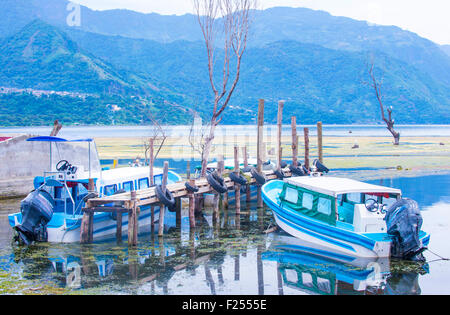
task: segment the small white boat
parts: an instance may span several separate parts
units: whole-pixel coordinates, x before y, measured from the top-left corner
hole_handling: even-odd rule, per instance
[[[150,171],[148,167],[130,167],[101,170],[97,157],[91,155],[96,152],[92,139],[73,140],[51,137],[38,137],[27,140],[31,141],[50,142],[50,160],[51,170],[34,179],[34,189],[22,203],[20,212],[9,215],[9,223],[17,233],[16,238],[21,243],[30,244],[34,242],[71,243],[80,241],[80,230],[83,213],[82,209],[85,204],[85,198],[92,192],[88,191],[89,178],[93,179],[95,183],[95,193],[100,197],[122,192],[136,191],[149,188],[150,184]],[[115,234],[117,225],[114,214],[106,213],[95,213],[93,218],[94,226],[93,232],[94,240],[104,239]],[[80,151],[72,150],[62,150],[61,145],[89,143],[88,153],[89,157],[75,166],[70,163],[70,157],[80,160]],[[144,229],[151,226],[151,207],[141,207],[139,219],[139,228]],[[154,168],[154,185],[162,184],[162,169]],[[181,177],[169,170],[168,183],[173,183],[181,181]],[[128,230],[128,214],[124,214],[122,229],[124,233]],[[52,146],[58,154],[58,162],[53,166],[52,160]],[[155,206],[155,222],[159,221],[160,207]],[[175,216],[169,211],[165,211],[167,216]],[[60,160],[62,152],[66,153],[64,159]]]
[[[262,187],[263,199],[273,212],[277,225],[289,234],[309,243],[309,247],[319,251],[338,253],[345,256],[374,258],[393,256],[406,259],[413,259],[421,254],[430,241],[430,235],[420,230],[422,223],[422,219],[417,205],[414,201],[402,198],[402,192],[398,189],[373,185],[349,179],[323,176],[303,176],[269,182]]]

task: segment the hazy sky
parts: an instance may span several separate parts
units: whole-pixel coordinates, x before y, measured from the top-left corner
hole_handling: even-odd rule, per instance
[[[348,17],[384,25],[395,25],[414,32],[440,44],[450,44],[450,0],[445,0],[259,0],[261,8],[266,8],[278,6],[304,7],[327,11],[334,15]],[[73,0],[73,1],[97,10],[124,8],[147,13],[152,12],[163,14],[181,14],[192,12],[192,0]]]

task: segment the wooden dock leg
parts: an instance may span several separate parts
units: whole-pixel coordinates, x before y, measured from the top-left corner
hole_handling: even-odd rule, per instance
[[[87,244],[91,243],[91,235],[92,229],[91,229],[93,218],[92,214],[91,209],[84,209],[84,211],[81,224],[80,234],[80,243],[83,244]]]
[[[190,228],[191,230],[195,229],[195,224],[196,226],[195,219],[195,197],[192,193],[188,195],[189,201],[189,216]]]
[[[181,223],[182,219],[181,215],[182,207],[182,202],[181,198],[177,198],[175,199],[176,201],[176,228],[181,230]]]
[[[220,226],[220,210],[219,208],[220,194],[216,192],[214,192],[213,211],[213,224],[216,229]],[[217,171],[220,177],[221,176],[222,176],[224,168],[224,157],[220,155],[217,166]]]
[[[248,163],[248,151],[247,146],[246,146],[242,148],[244,159],[244,168],[248,168],[249,164]],[[249,183],[246,188],[246,202],[247,204],[251,203],[251,191]]]
[[[137,224],[138,220],[137,219],[137,215],[138,209],[136,203],[136,191],[132,191],[131,193],[131,197],[129,213],[128,222],[128,242],[129,246],[137,246],[137,228],[138,228]]]
[[[189,193],[188,195],[189,203],[189,215],[190,229],[191,231],[196,228],[195,227],[195,197],[193,193]],[[187,179],[192,186],[195,186],[195,182],[196,181],[191,178],[190,161],[188,161],[187,164]]]
[[[323,130],[322,122],[318,122],[317,125],[318,146],[318,150],[319,160],[322,164],[323,162]]]
[[[305,150],[305,160],[304,164],[309,171],[310,166],[309,149],[309,128],[304,128],[304,132]]]
[[[257,169],[259,173],[262,172],[262,166],[264,162],[263,159],[265,157],[264,148],[264,100],[259,100],[258,110],[257,133]],[[259,208],[263,208],[263,204],[261,186],[258,185],[257,192],[257,205]]]
[[[241,185],[237,183],[234,184],[235,188],[235,204],[236,216],[240,216],[241,206]],[[235,146],[234,151],[234,161],[235,167],[234,171],[237,176],[240,176],[239,150],[239,146]]]
[[[294,167],[298,167],[298,141],[297,128],[297,124],[296,117],[292,115],[291,120],[292,140],[292,166]]]
[[[277,126],[278,131],[277,136],[277,164],[278,170],[281,170],[282,156],[282,128],[284,101],[279,101],[278,105]]]
[[[164,221],[165,211],[165,207],[161,202],[160,207],[159,227],[158,235],[161,236],[165,235],[164,234]],[[169,167],[169,164],[166,160],[164,163],[163,174],[162,185],[162,189],[163,193],[165,193],[167,184]]]
[[[121,244],[122,242],[122,218],[123,216],[121,211],[117,211],[116,214],[116,221],[117,225],[116,232],[116,239],[118,244]]]
[[[149,160],[149,175],[150,181],[149,183],[151,188],[154,184],[154,139],[150,137],[149,142],[149,153],[150,151]],[[155,206],[151,204],[151,219],[150,217],[151,223],[151,233],[154,234],[155,228]]]

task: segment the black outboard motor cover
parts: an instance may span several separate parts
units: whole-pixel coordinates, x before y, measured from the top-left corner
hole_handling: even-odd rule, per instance
[[[314,159],[313,165],[317,170],[318,172],[323,173],[329,173],[330,170],[317,159],[315,161]]]
[[[53,211],[55,204],[53,199],[49,193],[44,190],[35,190],[28,195],[21,203],[22,223],[21,225],[15,227],[15,229],[18,233],[16,240],[21,244],[30,245],[34,242],[45,242],[48,240],[47,229],[47,225],[53,215]]]
[[[388,210],[385,219],[387,226],[387,233],[392,239],[391,254],[394,258],[398,258],[408,260],[423,260],[422,253],[426,248],[423,245],[419,237],[419,233],[421,229],[423,221],[417,202],[410,199],[402,199],[393,204]]]

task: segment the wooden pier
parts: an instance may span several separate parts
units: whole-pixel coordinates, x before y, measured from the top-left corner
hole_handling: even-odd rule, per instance
[[[117,218],[117,227],[116,238],[119,243],[122,239],[122,218],[124,214],[128,214],[128,246],[137,246],[138,238],[138,224],[141,207],[151,207],[151,220],[152,234],[154,230],[154,206],[160,206],[159,236],[163,236],[165,206],[159,198],[155,186],[144,190],[135,191],[99,198],[94,198],[87,201],[86,206],[83,210],[83,217],[81,227],[81,243],[91,243],[93,239],[93,214],[98,212],[107,213],[115,213]],[[187,180],[172,184],[167,184],[169,162],[164,162],[162,190],[165,194],[168,190],[175,199],[175,210],[177,214],[177,227],[181,227],[181,213],[182,203],[181,198],[187,198],[189,202],[189,218],[191,229],[195,228],[195,211],[201,211],[198,200],[201,195],[215,193],[214,203],[215,202],[213,218],[217,221],[219,217],[219,200],[220,195],[209,183],[207,178],[192,179],[190,173],[190,163],[188,163]],[[258,111],[257,136],[257,173],[264,176],[267,181],[278,179],[282,177],[292,177],[291,169],[287,168],[282,169],[282,144],[281,140],[282,132],[282,118],[284,102],[280,101],[278,108],[277,160],[278,164],[276,170],[263,171],[263,166],[266,148],[263,141],[264,119],[264,100],[260,100]],[[240,149],[237,145],[234,149],[235,168],[231,172],[238,176],[242,175],[248,180],[247,197],[247,202],[250,202],[249,186],[253,185],[257,186],[257,199],[258,209],[263,207],[261,192],[261,185],[252,176],[251,172],[242,173],[240,169],[239,154]],[[224,170],[223,156],[219,158],[217,173],[222,177],[228,191],[234,190],[236,194],[236,215],[239,216],[241,203],[241,185],[233,181]],[[292,116],[292,134],[293,166],[298,167],[298,139],[296,125],[296,118]],[[305,144],[305,165],[309,168],[309,129],[304,128]],[[322,140],[322,126],[319,122],[318,131],[319,158],[323,161]],[[248,166],[247,155],[247,147],[243,147],[244,161],[245,166]],[[150,174],[152,175],[154,162],[151,155],[150,162]],[[199,190],[194,193],[187,188],[186,183]],[[94,191],[93,182],[91,180],[89,190]]]

